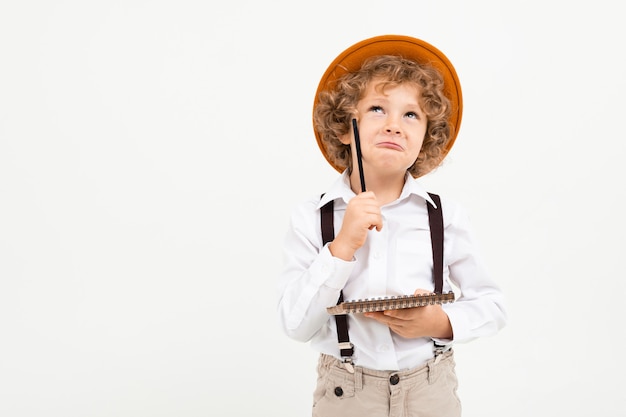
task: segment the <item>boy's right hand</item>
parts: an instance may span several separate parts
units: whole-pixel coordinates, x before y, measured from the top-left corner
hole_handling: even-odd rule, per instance
[[[380,206],[374,193],[370,191],[365,191],[353,197],[347,205],[346,210],[341,228],[337,235],[329,247],[332,255],[341,259],[348,261],[352,260],[355,252],[359,248],[365,243],[367,237],[368,231],[374,228],[379,232],[383,226]]]

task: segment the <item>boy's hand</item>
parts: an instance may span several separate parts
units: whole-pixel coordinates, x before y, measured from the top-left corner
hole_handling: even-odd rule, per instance
[[[392,331],[405,338],[434,337],[432,338],[453,339],[453,331],[447,315],[443,310],[440,304],[396,310],[388,310],[380,312],[372,312],[364,313],[364,315],[388,326]],[[419,289],[415,291],[414,295],[425,294],[430,291]]]
[[[382,230],[383,223],[379,204],[374,193],[370,191],[366,191],[357,195],[351,199],[346,208],[345,214],[341,228],[334,240],[330,245],[329,249],[334,256],[348,261],[352,260],[354,253],[365,243],[368,231],[374,228],[378,231]]]

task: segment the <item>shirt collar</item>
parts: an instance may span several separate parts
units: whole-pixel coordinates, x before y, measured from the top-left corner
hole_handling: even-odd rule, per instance
[[[355,194],[350,187],[348,171],[344,170],[340,177],[338,177],[321,199],[318,205],[318,209],[331,200],[343,200],[346,205]],[[436,205],[427,192],[420,183],[407,172],[405,176],[405,182],[400,196],[398,201],[408,198],[412,195],[418,196],[425,200],[434,207],[436,207]]]

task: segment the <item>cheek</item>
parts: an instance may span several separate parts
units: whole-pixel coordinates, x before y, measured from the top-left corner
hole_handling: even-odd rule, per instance
[[[424,140],[425,138],[423,134],[422,136],[415,140],[414,144],[415,150],[416,148],[418,153],[419,153],[423,147],[424,143]]]

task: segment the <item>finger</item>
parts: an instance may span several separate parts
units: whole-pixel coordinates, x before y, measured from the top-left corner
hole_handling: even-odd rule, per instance
[[[404,320],[413,315],[414,309],[420,307],[414,307],[410,308],[403,308],[391,310],[386,310],[383,312],[385,316],[396,319],[400,319]]]
[[[411,318],[411,314],[410,309],[401,309],[397,310],[386,310],[384,313],[385,316],[389,318],[389,320],[395,320],[395,322],[410,320]]]
[[[384,312],[366,312],[368,313],[364,313],[365,317],[371,318],[383,324],[388,324],[389,318],[385,317]]]

